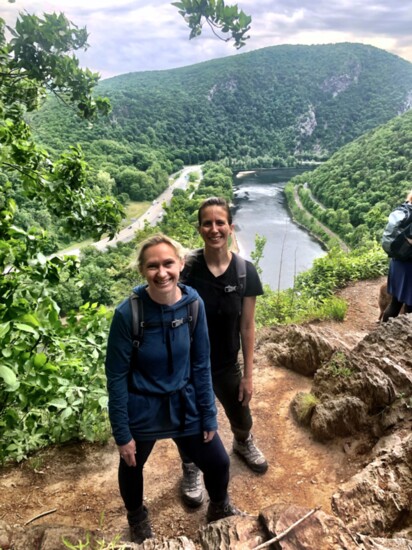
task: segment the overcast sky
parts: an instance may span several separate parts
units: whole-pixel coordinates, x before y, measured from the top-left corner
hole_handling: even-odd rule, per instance
[[[201,36],[189,41],[189,29],[175,7],[161,0],[63,0],[57,1],[17,0],[12,5],[5,0],[0,0],[0,15],[9,24],[14,25],[18,12],[23,10],[40,15],[44,12],[64,12],[69,19],[79,26],[86,26],[89,33],[89,51],[78,55],[82,65],[100,73],[103,78],[131,72],[174,68],[270,46],[285,44],[320,44],[342,42],[353,42],[369,44],[388,51],[412,62],[412,0],[238,0],[238,7],[252,17],[252,26],[246,46],[237,51],[232,43],[224,43],[213,36],[206,26]],[[233,0],[226,0],[226,4],[231,5]]]

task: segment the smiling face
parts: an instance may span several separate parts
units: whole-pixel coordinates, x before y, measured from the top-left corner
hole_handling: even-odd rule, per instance
[[[229,224],[227,212],[225,208],[215,205],[202,208],[199,228],[199,232],[205,243],[205,248],[217,249],[223,247],[227,247],[229,237],[232,233],[233,225]]]
[[[149,247],[144,250],[140,271],[145,278],[148,284],[148,291],[151,298],[162,303],[172,303],[176,296],[177,286],[181,270],[183,269],[183,262],[178,256],[174,248],[170,245],[166,243],[160,243]]]

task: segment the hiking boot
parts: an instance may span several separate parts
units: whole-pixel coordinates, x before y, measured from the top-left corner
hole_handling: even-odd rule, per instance
[[[128,512],[127,514],[129,525],[130,538],[131,542],[135,543],[140,544],[145,540],[154,537],[153,533],[148,515],[148,511],[145,506],[141,506],[139,509],[133,512]]]
[[[182,500],[188,507],[195,508],[200,507],[204,499],[204,495],[201,472],[197,466],[193,463],[182,463],[183,476],[181,480],[180,489]]]
[[[246,514],[237,509],[228,499],[222,502],[215,503],[211,501],[209,503],[207,513],[207,521],[208,523],[216,521],[227,517],[234,516],[245,516]]]
[[[254,443],[252,434],[249,434],[248,438],[243,442],[239,441],[235,438],[233,442],[233,449],[234,453],[238,454],[245,462],[251,470],[257,473],[264,473],[268,470],[268,465],[266,460],[262,452],[258,449]]]

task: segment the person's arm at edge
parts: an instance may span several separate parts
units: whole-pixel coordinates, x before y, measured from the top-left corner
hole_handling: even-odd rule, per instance
[[[128,396],[127,381],[130,367],[131,349],[131,336],[128,327],[129,323],[125,319],[116,308],[112,321],[109,334],[105,366],[107,381],[107,385],[109,400],[109,414],[113,435],[116,441],[120,455],[130,467],[136,465],[135,458],[136,446],[129,429],[127,408]]]

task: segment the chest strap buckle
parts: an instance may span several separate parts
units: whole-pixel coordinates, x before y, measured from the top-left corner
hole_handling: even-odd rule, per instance
[[[171,326],[172,328],[176,328],[184,324],[185,323],[185,319],[183,318],[179,319],[175,319],[172,321],[171,322]]]
[[[228,285],[224,287],[224,291],[225,293],[229,293],[236,292],[238,288],[236,285]]]

